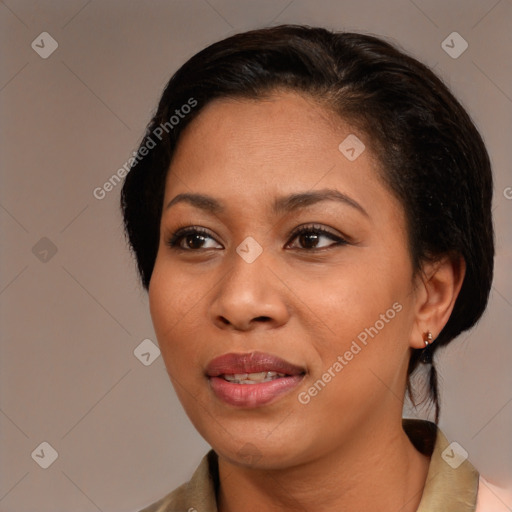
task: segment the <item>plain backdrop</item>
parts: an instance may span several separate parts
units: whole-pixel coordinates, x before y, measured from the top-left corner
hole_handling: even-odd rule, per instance
[[[172,389],[161,358],[157,355],[146,295],[138,283],[134,264],[125,245],[119,206],[119,184],[98,199],[95,194],[135,151],[167,80],[185,60],[210,43],[242,30],[284,23],[300,23],[375,34],[392,41],[436,70],[468,109],[487,142],[495,174],[494,212],[497,235],[496,273],[488,311],[476,328],[462,336],[438,357],[442,389],[442,417],[440,425],[449,439],[463,446],[473,464],[494,484],[505,488],[512,481],[512,345],[510,341],[512,309],[511,245],[512,182],[511,165],[512,101],[512,2],[508,0],[344,0],[151,0],[5,0],[0,2],[2,68],[0,76],[1,140],[0,222],[2,233],[0,260],[1,355],[0,364],[0,512],[135,511],[159,498],[190,477],[208,447],[188,421]],[[455,59],[441,45],[450,35],[459,51],[466,40],[468,48]]]

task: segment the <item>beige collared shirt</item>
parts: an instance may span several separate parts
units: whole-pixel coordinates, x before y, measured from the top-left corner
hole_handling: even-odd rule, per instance
[[[413,443],[420,452],[432,456],[423,493],[417,512],[475,512],[479,482],[479,474],[467,459],[462,462],[459,454],[449,447],[449,443],[441,431],[432,423],[420,420],[403,419],[403,428]],[[217,456],[212,449],[202,460],[189,482],[185,483],[157,502],[139,512],[218,512],[216,501],[216,489],[218,485],[218,469]]]

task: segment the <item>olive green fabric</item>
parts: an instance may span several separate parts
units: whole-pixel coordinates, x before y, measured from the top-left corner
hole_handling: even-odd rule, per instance
[[[458,512],[474,512],[476,507],[479,478],[479,474],[466,458],[462,464],[456,448],[452,449],[442,432],[432,423],[423,420],[403,419],[403,427],[411,441],[420,452],[432,457],[421,501],[417,512],[437,512],[441,511]],[[185,483],[157,502],[139,512],[217,512],[216,493],[218,486],[218,472],[217,455],[211,450],[204,457],[189,482]]]

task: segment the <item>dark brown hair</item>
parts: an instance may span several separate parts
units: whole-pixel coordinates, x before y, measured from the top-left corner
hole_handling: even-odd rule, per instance
[[[181,133],[208,102],[221,97],[239,97],[257,99],[281,89],[291,90],[312,96],[324,106],[367,134],[372,149],[380,161],[383,177],[402,204],[406,215],[411,257],[416,272],[421,271],[422,263],[447,255],[461,255],[465,260],[466,272],[462,287],[449,320],[433,344],[422,350],[412,350],[408,371],[407,390],[414,401],[409,378],[420,362],[431,363],[429,388],[436,407],[436,422],[439,412],[436,370],[431,359],[435,351],[475,324],[486,307],[493,274],[494,240],[491,211],[492,179],[489,157],[481,137],[467,113],[439,78],[427,67],[383,40],[372,36],[353,33],[338,33],[319,28],[285,25],[238,34],[211,45],[190,58],[172,77],[166,87],[122,189],[121,202],[127,237],[136,258],[143,286],[148,289],[157,253],[165,180]]]

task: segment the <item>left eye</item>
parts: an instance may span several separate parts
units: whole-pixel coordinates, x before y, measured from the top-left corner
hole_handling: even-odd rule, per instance
[[[347,243],[344,239],[322,228],[307,227],[301,228],[295,232],[291,240],[297,240],[300,244],[299,248],[290,243],[286,246],[291,248],[308,249],[324,249],[334,245],[342,245]]]

